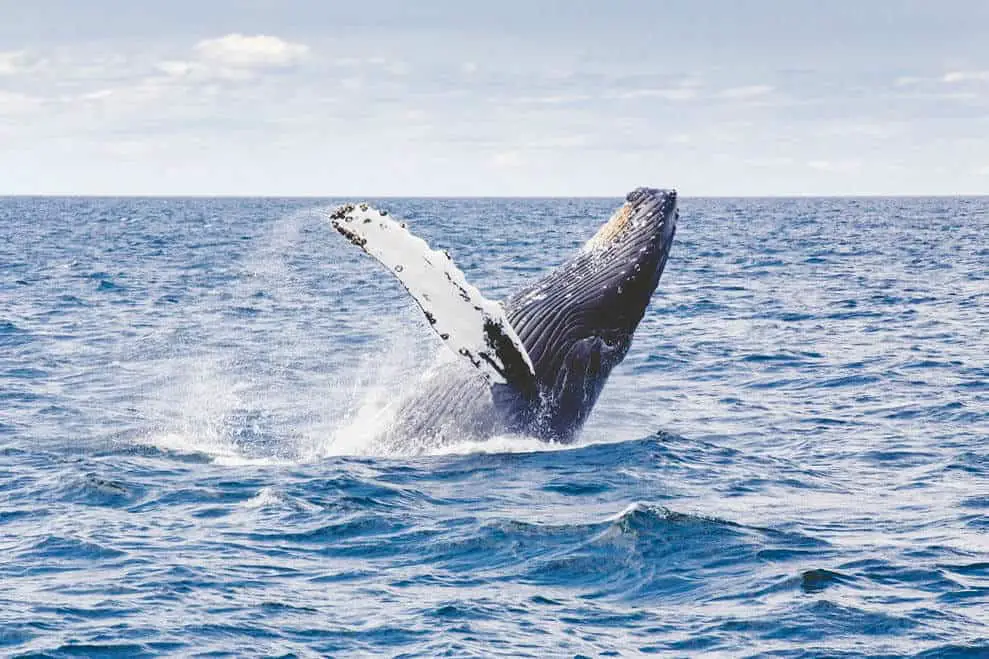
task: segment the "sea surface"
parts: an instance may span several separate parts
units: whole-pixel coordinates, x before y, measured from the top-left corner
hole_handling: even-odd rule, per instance
[[[692,199],[682,191],[678,234],[666,272],[625,362],[616,369],[576,446],[558,446],[519,436],[453,443],[422,453],[374,455],[372,437],[443,348],[399,283],[329,227],[330,199],[0,198],[0,656],[468,656],[987,657],[989,641],[989,198],[843,199]],[[619,204],[619,199],[372,199],[408,222],[413,231],[449,253],[490,298],[501,298],[567,258]]]

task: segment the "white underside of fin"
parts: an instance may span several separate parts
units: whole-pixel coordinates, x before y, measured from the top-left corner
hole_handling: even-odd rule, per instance
[[[524,346],[509,322],[500,303],[485,298],[466,278],[447,253],[434,250],[423,240],[410,233],[404,224],[365,204],[349,205],[338,207],[331,215],[332,225],[353,243],[376,259],[398,279],[423,311],[432,328],[452,351],[466,359],[493,384],[509,382],[509,379],[534,378],[534,369]]]

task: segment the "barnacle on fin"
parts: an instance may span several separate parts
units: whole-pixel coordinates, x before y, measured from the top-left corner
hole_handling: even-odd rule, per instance
[[[333,219],[342,219],[346,217],[349,213],[353,212],[354,208],[353,204],[345,204],[338,207],[331,213],[330,218]]]

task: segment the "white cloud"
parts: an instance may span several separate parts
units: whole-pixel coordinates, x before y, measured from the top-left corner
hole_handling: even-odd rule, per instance
[[[9,75],[14,75],[22,70],[26,57],[24,51],[9,51],[5,52],[0,52],[0,76]]]
[[[624,99],[657,98],[673,101],[684,101],[691,100],[697,97],[697,93],[695,89],[684,87],[678,88],[650,89],[638,89],[617,93],[615,98]]]
[[[734,87],[723,90],[719,95],[724,98],[739,99],[751,98],[765,95],[774,91],[774,87],[767,85],[751,85],[747,86]]]
[[[525,144],[528,149],[561,149],[582,147],[588,144],[589,141],[586,135],[572,134],[552,137],[548,137],[532,140]]]
[[[528,96],[512,99],[512,103],[521,104],[550,105],[558,105],[582,102],[590,99],[590,95],[578,94],[557,94],[559,95],[536,96]]]
[[[116,92],[112,89],[101,89],[83,94],[80,98],[84,100],[95,101],[112,97]]]
[[[989,71],[955,71],[946,73],[941,80],[946,83],[981,82],[989,82]]]
[[[173,61],[161,62],[157,64],[156,68],[167,75],[173,77],[181,77],[192,73],[195,69],[194,63],[186,61]]]
[[[257,71],[276,68],[286,68],[302,61],[309,55],[309,48],[306,44],[292,43],[273,36],[265,35],[246,36],[238,33],[234,33],[221,37],[201,41],[193,47],[194,57],[189,60],[168,60],[157,63],[158,70],[171,78],[217,78],[233,80],[251,79]]]
[[[822,122],[820,132],[826,135],[846,137],[866,137],[876,139],[888,139],[904,133],[906,129],[904,122],[894,121],[838,121],[834,122]]]
[[[912,86],[920,84],[924,82],[924,78],[919,77],[915,76],[899,76],[894,82],[894,86],[901,87]]]
[[[975,173],[980,176],[989,176],[989,165],[976,169]]]
[[[290,43],[277,37],[265,35],[246,36],[238,33],[234,33],[222,37],[201,41],[195,46],[195,50],[201,60],[221,65],[242,68],[273,67],[287,66],[306,58],[310,48],[303,44]]]

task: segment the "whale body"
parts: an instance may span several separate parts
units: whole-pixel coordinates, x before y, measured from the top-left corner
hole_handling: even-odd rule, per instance
[[[555,270],[501,302],[489,300],[469,282],[446,252],[436,251],[409,231],[403,222],[365,204],[347,204],[334,210],[330,217],[334,228],[396,276],[419,306],[432,329],[458,359],[448,361],[400,405],[382,442],[426,447],[461,439],[481,439],[500,434],[522,434],[562,443],[573,442],[591,411],[612,369],[625,357],[667,262],[679,217],[676,191],[640,187],[627,195],[624,203],[578,252]]]

